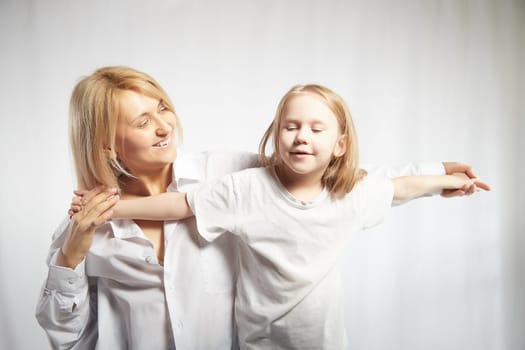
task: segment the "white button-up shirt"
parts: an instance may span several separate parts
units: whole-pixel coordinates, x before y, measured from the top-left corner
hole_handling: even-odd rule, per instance
[[[234,289],[238,271],[236,242],[230,234],[226,234],[209,244],[198,235],[194,217],[181,221],[164,222],[165,249],[164,266],[159,266],[153,246],[133,220],[113,220],[97,228],[91,249],[85,259],[74,270],[56,265],[56,258],[66,236],[69,221],[67,217],[54,233],[47,261],[49,269],[36,309],[37,320],[45,331],[54,349],[134,349],[223,350],[237,347],[233,315]],[[232,172],[257,165],[256,154],[211,153],[187,154],[181,153],[174,165],[174,179],[167,191],[189,191],[203,181],[211,180]],[[389,176],[429,173],[443,173],[443,167],[439,164],[430,164],[431,168],[410,165],[397,172],[377,168],[374,172],[382,171]]]
[[[38,321],[47,333],[53,348],[60,349],[180,349],[219,350],[236,348],[236,337],[234,333],[233,310],[234,289],[237,273],[237,247],[229,234],[210,245],[197,234],[194,217],[178,222],[164,222],[165,247],[164,266],[159,265],[153,246],[133,220],[114,220],[97,228],[88,256],[74,270],[56,265],[56,259],[65,238],[69,219],[64,220],[55,233],[48,257],[49,273],[38,302],[36,314]],[[167,190],[187,191],[205,180],[216,178],[228,173],[257,165],[257,158],[254,154],[203,153],[194,155],[180,154],[174,166],[174,180]]]

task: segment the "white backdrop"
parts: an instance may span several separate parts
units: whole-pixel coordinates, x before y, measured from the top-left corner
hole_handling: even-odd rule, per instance
[[[333,88],[347,100],[357,125],[363,160],[368,163],[395,164],[417,161],[459,160],[472,164],[480,176],[494,187],[492,192],[461,199],[421,199],[392,210],[382,227],[353,236],[345,258],[346,312],[350,349],[379,350],[495,350],[521,350],[525,348],[525,222],[524,218],[525,134],[525,85],[524,72],[525,2],[521,0],[429,0],[217,1],[120,0],[114,1],[50,0],[46,1],[0,0],[0,135],[1,139],[0,227],[0,349],[47,349],[47,340],[33,317],[38,292],[46,273],[44,262],[52,231],[67,210],[74,181],[67,136],[67,111],[69,95],[77,79],[100,66],[124,64],[146,71],[160,81],[171,96],[186,130],[184,147],[191,150],[255,150],[282,94],[295,83],[318,82]]]

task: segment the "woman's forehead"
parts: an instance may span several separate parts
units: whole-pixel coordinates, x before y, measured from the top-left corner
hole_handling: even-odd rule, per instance
[[[126,119],[133,119],[139,117],[145,113],[149,113],[152,109],[156,110],[159,104],[160,100],[157,98],[155,98],[135,91],[129,90],[123,90],[119,95],[118,103],[119,107],[119,115]]]

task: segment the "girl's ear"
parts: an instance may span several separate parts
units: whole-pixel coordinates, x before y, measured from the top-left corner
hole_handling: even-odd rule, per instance
[[[333,156],[336,158],[340,157],[344,155],[346,151],[346,144],[347,146],[346,139],[346,135],[340,135],[335,145],[333,153]]]

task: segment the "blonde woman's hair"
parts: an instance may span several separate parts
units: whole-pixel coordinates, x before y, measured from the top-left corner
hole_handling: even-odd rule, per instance
[[[182,131],[172,103],[167,94],[159,84],[149,75],[131,68],[122,66],[100,68],[90,75],[80,80],[75,87],[70,100],[69,123],[70,139],[79,189],[90,189],[101,184],[120,189],[119,182],[119,177],[123,175],[132,176],[118,159],[115,150],[115,138],[119,113],[119,101],[121,92],[127,90],[133,91],[155,99],[162,100],[166,108],[175,114],[177,131],[180,140],[182,136]]]
[[[284,95],[279,104],[274,119],[267,129],[262,138],[259,145],[259,154],[260,162],[265,166],[276,166],[282,163],[279,154],[279,136],[283,114],[289,101],[300,95],[311,94],[319,97],[334,114],[336,116],[341,135],[344,135],[345,146],[346,146],[344,154],[339,157],[334,157],[329,164],[321,179],[322,183],[327,189],[333,198],[340,198],[352,190],[356,183],[366,175],[366,171],[359,168],[359,155],[356,131],[351,115],[347,106],[343,99],[333,91],[323,86],[314,84],[298,85],[293,87]],[[273,139],[273,151],[270,156],[266,156],[266,149],[270,139]]]

